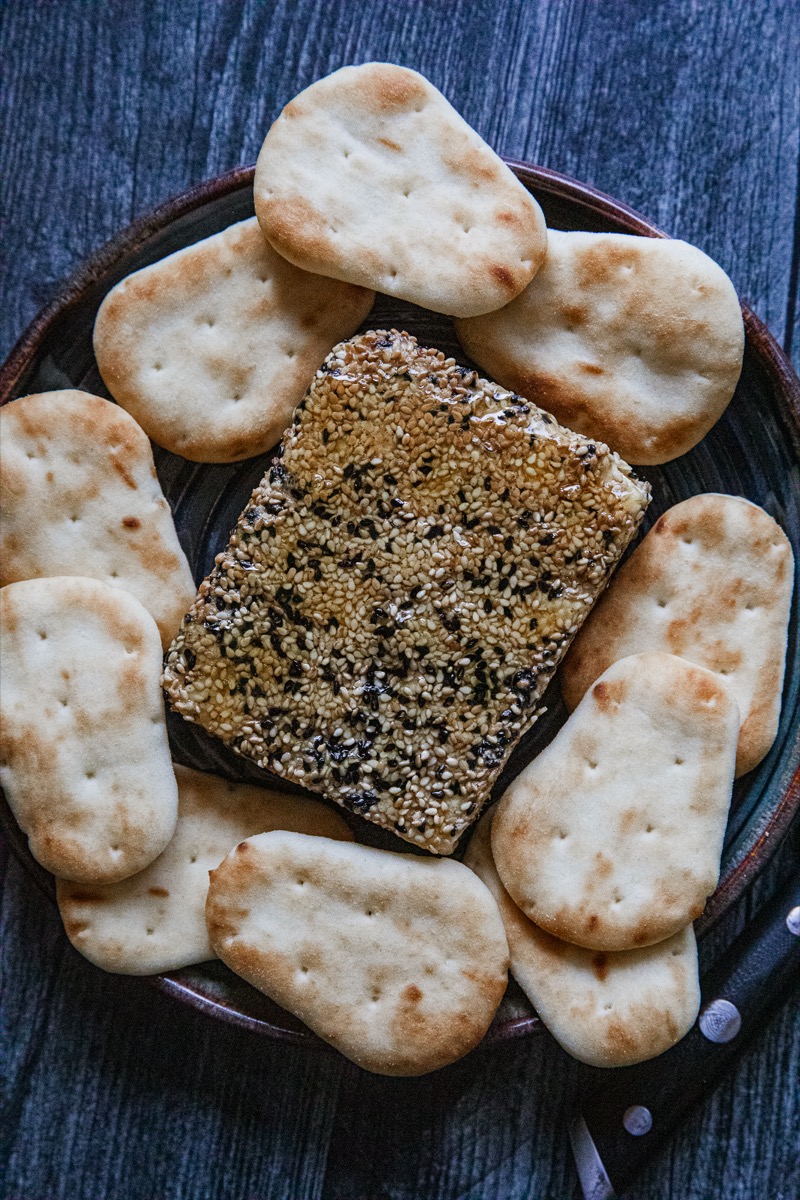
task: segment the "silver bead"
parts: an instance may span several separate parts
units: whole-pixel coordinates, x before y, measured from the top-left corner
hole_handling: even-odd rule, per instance
[[[787,929],[795,936],[800,936],[800,905],[792,908],[787,915],[786,920]]]
[[[702,1033],[709,1041],[719,1044],[727,1043],[733,1040],[739,1032],[741,1027],[741,1014],[734,1004],[724,999],[717,999],[706,1005],[700,1015],[699,1026]]]
[[[622,1118],[624,1127],[628,1133],[634,1136],[643,1136],[651,1130],[653,1123],[652,1114],[646,1106],[634,1105],[626,1109]]]

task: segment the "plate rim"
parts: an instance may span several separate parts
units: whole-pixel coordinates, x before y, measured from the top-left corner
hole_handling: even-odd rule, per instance
[[[32,367],[39,347],[54,326],[116,262],[173,222],[210,203],[252,186],[255,164],[238,167],[195,184],[154,207],[117,232],[76,268],[20,335],[0,368],[0,405],[6,403]],[[785,782],[783,796],[770,822],[747,855],[713,893],[695,927],[700,936],[709,930],[750,887],[782,842],[800,805],[800,763]],[[517,159],[502,158],[519,180],[537,193],[578,204],[601,217],[623,225],[628,233],[667,239],[669,235],[629,205],[565,173]],[[754,349],[780,401],[778,406],[783,431],[800,458],[800,381],[787,355],[763,321],[741,300],[747,343]],[[225,1023],[284,1042],[331,1049],[309,1029],[293,1030],[238,1010],[192,988],[173,972],[146,977],[157,989],[192,1008]],[[482,1044],[491,1044],[546,1032],[540,1017],[534,1015],[508,1019],[501,1028],[491,1027]],[[27,860],[17,839],[8,837],[11,850],[40,889],[55,903],[49,874],[40,874]],[[768,846],[767,855],[757,853]]]

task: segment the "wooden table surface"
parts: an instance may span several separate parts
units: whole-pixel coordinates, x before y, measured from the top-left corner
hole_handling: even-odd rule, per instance
[[[83,258],[136,216],[187,186],[255,158],[270,122],[297,90],[343,64],[384,58],[422,70],[497,151],[573,174],[636,207],[672,234],[694,242],[724,265],[740,292],[787,348],[800,342],[797,307],[800,12],[797,0],[530,0],[282,0],[7,0],[0,13],[4,81],[0,95],[0,184],[2,203],[0,357]],[[0,1190],[3,1200],[558,1200],[574,1195],[575,1177],[564,1127],[578,1070],[546,1035],[476,1052],[458,1065],[418,1081],[370,1077],[332,1053],[284,1046],[219,1025],[163,997],[146,981],[112,977],[95,970],[68,946],[55,911],[7,854],[0,862],[3,893]],[[770,1023],[759,1042],[628,1194],[641,1200],[795,1200],[800,1193],[800,1006],[795,998]],[[715,936],[718,946],[730,938],[798,856],[796,831],[774,865]]]

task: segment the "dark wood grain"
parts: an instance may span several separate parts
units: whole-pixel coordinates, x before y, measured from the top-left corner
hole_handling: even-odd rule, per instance
[[[192,183],[255,158],[269,122],[296,90],[342,63],[388,58],[423,70],[498,150],[571,173],[636,206],[670,233],[690,239],[717,258],[780,340],[796,326],[796,236],[800,37],[795,0],[636,2],[469,0],[282,0],[117,0],[112,2],[7,0],[0,13],[5,82],[0,90],[0,201],[2,208],[0,354],[81,260],[132,218]],[[4,866],[0,962],[3,1001],[0,1195],[6,1200],[228,1200],[412,1200],[563,1200],[575,1186],[563,1121],[580,1073],[547,1037],[479,1052],[452,1068],[419,1082],[372,1079],[333,1055],[256,1041],[178,1007],[145,983],[98,973],[67,945],[55,914],[14,861]],[[800,1192],[800,1025],[797,1000],[772,1022],[764,1037],[633,1191],[636,1200],[793,1200]],[[796,830],[765,879],[713,935],[721,946],[799,854]]]

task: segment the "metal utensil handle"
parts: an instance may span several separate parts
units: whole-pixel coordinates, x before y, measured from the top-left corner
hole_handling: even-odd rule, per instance
[[[800,872],[795,872],[726,952],[721,961],[702,982],[703,1000],[696,1025],[677,1045],[659,1057],[639,1065],[608,1071],[586,1067],[578,1099],[580,1110],[571,1127],[571,1139],[585,1200],[607,1200],[623,1191],[693,1106],[712,1093],[726,1070],[741,1056],[748,1042],[762,1030],[768,1017],[800,981]]]

